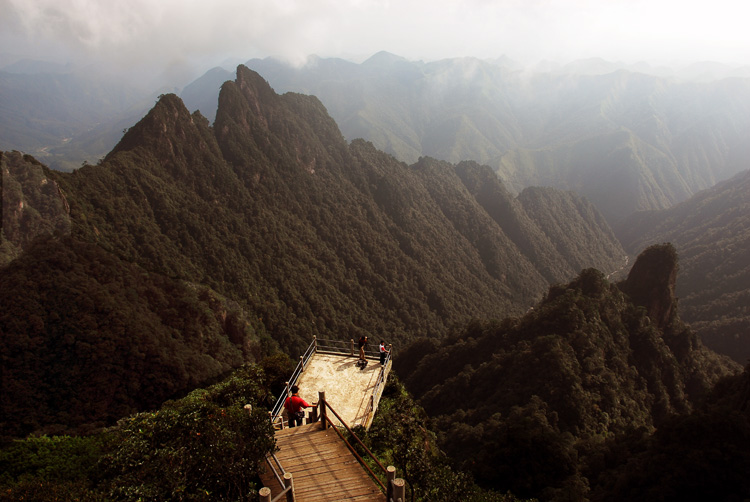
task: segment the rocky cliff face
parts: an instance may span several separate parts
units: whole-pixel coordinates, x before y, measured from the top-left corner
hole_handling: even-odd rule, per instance
[[[676,312],[675,286],[678,270],[677,253],[671,244],[649,246],[638,258],[625,281],[620,284],[620,289],[629,295],[635,304],[646,308],[648,315],[660,330],[664,330],[673,319]]]
[[[1,205],[0,228],[2,232],[0,236],[0,267],[4,266],[26,249],[38,236],[56,233],[68,233],[70,229],[69,207],[65,196],[56,182],[48,177],[46,169],[32,157],[13,150],[13,152],[0,152],[0,169],[2,176],[0,187]]]

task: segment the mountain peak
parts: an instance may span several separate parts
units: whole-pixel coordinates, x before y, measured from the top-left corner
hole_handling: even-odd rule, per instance
[[[247,90],[251,90],[254,94],[266,96],[269,95],[275,95],[275,93],[268,82],[258,73],[241,64],[237,66],[236,79],[236,83],[243,91]]]
[[[394,64],[394,63],[407,62],[405,58],[386,51],[380,51],[375,54],[362,63],[363,66],[388,66]]]
[[[127,130],[120,141],[106,158],[110,158],[118,152],[131,150],[141,145],[150,144],[163,144],[167,137],[173,134],[179,128],[178,124],[193,124],[193,118],[181,99],[177,95],[171,93],[160,95],[156,104],[139,122]]]
[[[235,80],[225,82],[219,97],[219,108],[217,112],[217,122],[222,123],[221,116],[227,114],[237,120],[246,132],[250,129],[247,113],[259,120],[265,127],[269,126],[266,115],[271,107],[275,106],[278,96],[267,81],[256,72],[243,65],[238,65]]]

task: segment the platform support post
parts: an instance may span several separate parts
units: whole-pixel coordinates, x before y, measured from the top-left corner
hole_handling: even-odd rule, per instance
[[[319,403],[318,403],[320,410],[320,422],[321,420],[323,430],[326,430],[328,425],[326,416],[325,393],[324,391],[319,391]]]
[[[395,480],[396,468],[393,466],[389,466],[386,468],[387,482],[387,501],[391,501],[393,497],[393,486],[392,482]]]
[[[405,480],[401,478],[397,478],[392,481],[393,487],[393,500],[396,502],[405,502]]]

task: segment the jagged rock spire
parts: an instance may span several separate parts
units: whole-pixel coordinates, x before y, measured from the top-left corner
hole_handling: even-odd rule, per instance
[[[676,250],[670,242],[651,246],[640,254],[632,268],[626,280],[620,287],[622,291],[629,295],[635,304],[646,308],[649,316],[661,331],[669,324],[676,312],[675,286],[678,269],[678,259]]]

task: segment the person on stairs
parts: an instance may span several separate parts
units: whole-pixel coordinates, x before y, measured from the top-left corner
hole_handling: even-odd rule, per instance
[[[287,398],[284,405],[288,415],[288,427],[302,426],[305,414],[303,408],[313,407],[317,405],[317,403],[309,404],[298,395],[299,391],[299,387],[295,385],[291,387],[292,395]]]

